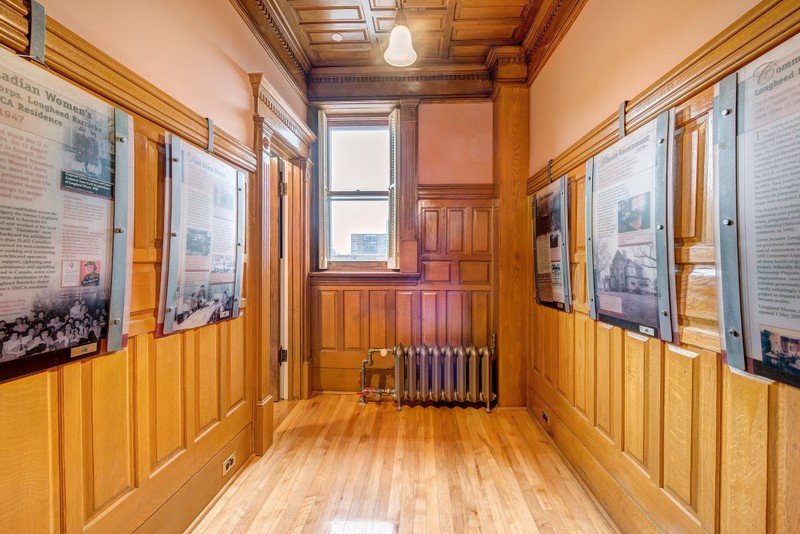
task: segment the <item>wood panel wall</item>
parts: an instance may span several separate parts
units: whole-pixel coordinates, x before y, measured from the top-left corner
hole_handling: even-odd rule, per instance
[[[134,530],[197,474],[215,456],[238,449],[238,468],[251,453],[252,389],[252,357],[245,347],[246,315],[231,321],[157,339],[154,335],[160,275],[164,196],[164,130],[139,117],[135,118],[135,177],[136,181],[131,323],[129,346],[125,350],[65,366],[0,385],[0,469],[0,522],[10,532],[125,532]],[[187,510],[167,524],[185,528],[208,501],[187,499]],[[221,462],[205,475],[205,483],[220,489],[222,485]],[[241,434],[245,445],[235,442]]]
[[[253,382],[253,348],[245,335],[249,328],[249,311],[237,319],[157,339],[154,335],[160,279],[164,210],[165,128],[201,146],[206,121],[48,18],[47,53],[49,68],[134,114],[135,178],[131,320],[128,345],[125,350],[69,364],[0,385],[0,530],[4,532],[130,532],[136,529],[176,532],[184,530],[252,454]],[[1,0],[0,21],[2,45],[24,53],[27,6],[19,0]],[[250,149],[218,129],[216,154],[249,173],[255,171],[255,157]],[[234,451],[237,455],[236,467],[223,478],[221,464]]]
[[[391,347],[397,344],[458,345],[488,345],[493,330],[494,316],[492,293],[494,287],[493,250],[496,211],[491,186],[470,188],[458,192],[446,186],[421,189],[418,204],[418,219],[421,272],[419,278],[388,275],[314,273],[311,286],[312,380],[314,391],[360,391],[359,367],[369,348]],[[393,359],[377,357],[373,371],[369,372],[372,387],[393,387]]]
[[[712,90],[707,83],[695,96],[678,104],[676,117],[674,206],[679,343],[665,343],[588,318],[585,241],[585,171],[582,159],[568,153],[558,162],[573,161],[566,170],[569,177],[572,278],[575,302],[575,313],[567,314],[531,303],[533,345],[529,362],[529,410],[546,429],[623,531],[710,532],[796,532],[800,527],[797,481],[800,470],[797,450],[800,445],[799,390],[732,369],[721,362],[714,257],[713,178],[708,147],[712,140]],[[756,10],[760,30],[774,41],[767,28],[786,32],[788,5],[766,2]],[[667,102],[674,97],[666,90],[660,97]],[[749,39],[756,35],[752,29],[741,31]],[[761,18],[774,4],[779,7]]]

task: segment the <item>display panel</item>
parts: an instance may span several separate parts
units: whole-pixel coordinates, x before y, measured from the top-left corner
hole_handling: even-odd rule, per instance
[[[535,281],[537,301],[539,304],[557,308],[567,312],[571,312],[571,298],[568,231],[567,196],[567,177],[563,176],[537,192],[533,198],[534,258]]]
[[[650,336],[673,341],[670,274],[673,270],[668,244],[670,218],[667,213],[668,189],[668,148],[671,138],[672,112],[668,111],[622,139],[587,162],[586,194],[587,256],[590,313],[593,318]]]
[[[722,336],[725,356],[731,365],[795,385],[800,387],[800,263],[796,260],[800,246],[800,160],[797,155],[800,144],[800,36],[796,36],[749,64],[719,84],[715,101],[715,118],[719,131],[716,148],[718,175],[718,201],[721,297],[723,301]]]
[[[171,169],[165,194],[168,199],[165,227],[169,229],[169,235],[165,237],[164,272],[167,276],[160,307],[163,320],[158,329],[159,334],[198,327],[238,316],[241,294],[244,230],[244,174],[231,166],[172,135],[170,141]]]
[[[122,348],[126,343],[129,284],[129,198],[132,174],[131,138],[132,120],[128,115],[50,73],[7,52],[0,52],[0,380],[13,378],[81,357]]]

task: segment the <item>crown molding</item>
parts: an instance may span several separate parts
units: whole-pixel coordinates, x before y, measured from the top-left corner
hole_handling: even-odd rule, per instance
[[[296,87],[298,93],[307,101],[307,78],[312,66],[311,62],[287,22],[284,14],[272,0],[229,0],[266,52],[273,58],[286,77],[291,80]]]
[[[527,72],[527,84],[531,84],[542,69],[585,5],[588,0],[544,0],[537,11],[533,21],[522,43],[523,50],[528,59]]]
[[[272,134],[271,142],[279,145],[296,157],[307,158],[310,146],[316,141],[316,136],[302,118],[294,111],[280,94],[268,81],[265,75],[261,73],[250,73],[249,77],[253,91],[255,115],[265,121]]]
[[[362,99],[397,99],[415,97],[423,99],[451,97],[460,98],[486,98],[491,94],[492,82],[488,70],[482,65],[458,64],[454,65],[429,65],[399,69],[391,66],[365,67],[322,67],[313,69],[309,78],[309,101],[342,101]]]
[[[495,84],[500,83],[517,83],[525,80],[527,73],[527,58],[522,46],[493,46],[487,55],[485,63],[486,69],[491,73],[491,77]]]

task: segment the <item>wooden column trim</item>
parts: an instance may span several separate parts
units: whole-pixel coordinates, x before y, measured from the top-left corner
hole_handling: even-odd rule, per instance
[[[300,177],[293,179],[295,172],[288,172],[285,177],[287,184],[287,201],[285,205],[290,222],[287,229],[287,268],[290,276],[287,288],[289,300],[289,314],[287,318],[289,330],[288,348],[290,356],[290,398],[307,397],[311,390],[302,386],[309,383],[310,378],[303,375],[303,370],[311,370],[308,361],[310,357],[308,331],[308,274],[310,270],[310,200],[311,175],[313,166],[309,158],[316,136],[302,118],[298,116],[262,73],[250,73],[250,78],[254,99],[256,127],[271,130],[269,148],[260,159],[268,171],[262,177],[269,182],[268,225],[263,231],[268,238],[268,269],[261,273],[262,279],[269,280],[268,293],[262,297],[270,301],[269,342],[259,356],[268,368],[270,356],[280,350],[280,333],[279,226],[279,211],[280,199],[278,194],[277,173],[269,173],[269,157],[275,154],[300,169]]]
[[[250,333],[248,342],[252,344],[255,362],[254,407],[254,453],[262,456],[272,444],[273,422],[273,398],[270,392],[270,350],[277,350],[279,335],[275,327],[278,310],[272,294],[277,295],[277,257],[274,253],[278,241],[273,236],[276,232],[277,209],[273,199],[277,196],[277,184],[270,177],[271,142],[274,132],[265,119],[256,115],[254,119],[255,125],[255,147],[257,151],[257,170],[249,185],[250,204],[248,213],[249,223],[248,261],[249,281],[248,299],[252,303],[248,308]]]
[[[419,251],[417,221],[418,182],[418,118],[419,100],[400,100],[400,132],[399,185],[400,195],[398,205],[398,231],[400,271],[404,273],[419,273]]]
[[[493,92],[493,164],[495,184],[499,202],[499,215],[495,238],[498,282],[495,304],[498,324],[498,403],[504,407],[520,407],[527,405],[527,364],[530,354],[528,319],[524,311],[528,308],[526,299],[529,294],[530,276],[529,226],[526,187],[529,158],[529,89],[526,83],[527,70],[522,49],[518,47],[496,47],[490,52],[487,64],[496,76]]]
[[[302,175],[303,193],[303,240],[306,245],[304,249],[303,268],[302,313],[300,361],[301,361],[299,392],[299,397],[303,399],[309,399],[312,392],[312,363],[310,321],[311,314],[310,295],[310,286],[309,275],[313,269],[312,260],[316,255],[312,253],[311,245],[315,242],[312,238],[312,215],[317,213],[311,201],[313,194],[312,176],[314,176],[314,164],[311,158],[301,158],[299,162]]]
[[[290,292],[289,341],[289,373],[291,377],[291,388],[290,395],[291,399],[308,398],[310,394],[310,380],[311,360],[309,344],[309,273],[311,269],[310,258],[310,213],[311,174],[313,170],[313,162],[307,157],[291,159],[291,164],[301,171],[292,183],[287,183],[288,201],[286,207],[290,216],[286,239],[289,246],[287,267],[289,274],[288,288]]]

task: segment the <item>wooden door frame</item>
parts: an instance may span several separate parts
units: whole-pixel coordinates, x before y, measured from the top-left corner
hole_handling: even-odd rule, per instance
[[[291,249],[293,263],[290,272],[290,331],[289,348],[294,366],[301,370],[310,369],[307,337],[308,253],[308,194],[311,168],[309,154],[316,137],[304,121],[288,104],[262,73],[253,73],[249,75],[254,98],[255,145],[257,157],[257,171],[251,189],[253,211],[250,241],[256,245],[251,250],[258,258],[248,258],[254,267],[253,298],[257,308],[255,324],[251,332],[256,346],[255,401],[256,454],[262,454],[270,447],[272,434],[272,404],[275,400],[270,393],[270,354],[280,349],[279,308],[279,268],[280,262],[279,237],[279,187],[277,173],[270,172],[270,158],[275,154],[300,169],[300,176],[287,185],[287,191],[299,190],[289,197],[286,207],[289,211],[290,226],[297,224],[301,243]],[[290,379],[290,393],[293,398],[308,394],[308,390],[300,387],[309,380],[302,380],[302,371]]]

